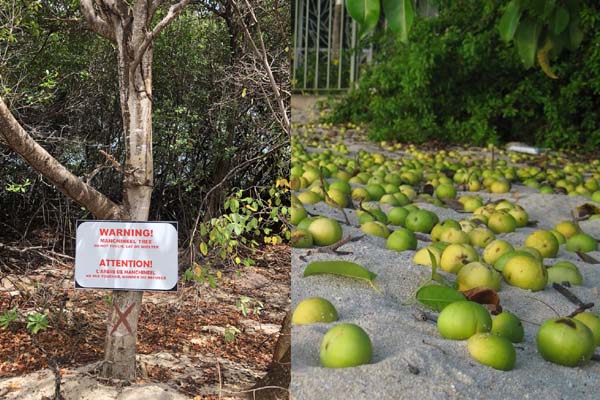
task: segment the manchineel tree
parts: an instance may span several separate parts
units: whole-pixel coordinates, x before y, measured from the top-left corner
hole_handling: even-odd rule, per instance
[[[526,68],[531,68],[535,63],[536,57],[540,67],[547,76],[554,79],[558,78],[550,66],[550,59],[556,59],[564,49],[575,50],[581,43],[583,39],[583,33],[580,27],[580,0],[510,0],[506,5],[499,21],[498,30],[501,37],[506,43],[513,41],[521,61]],[[417,14],[416,0],[346,0],[346,7],[349,14],[359,25],[359,37],[364,37],[377,26],[380,16],[384,16],[387,25],[391,31],[398,35],[402,42],[407,43],[414,19]],[[421,3],[430,3],[435,7],[444,7],[445,0],[427,0]]]
[[[124,204],[117,204],[73,174],[34,140],[14,117],[2,98],[0,98],[0,135],[9,146],[37,171],[44,176],[66,195],[88,209],[97,219],[130,220],[147,221],[153,185],[152,124],[152,70],[153,42],[163,29],[175,19],[190,1],[184,0],[170,4],[163,0],[138,0],[131,2],[119,0],[80,0],[81,11],[91,30],[112,43],[117,50],[118,76],[120,104],[126,148],[125,164],[120,167],[123,177]],[[135,361],[137,328],[143,291],[114,291],[111,310],[108,318],[103,375],[112,378],[130,380],[135,377]],[[152,22],[160,7],[170,5],[159,22]],[[127,317],[127,324],[119,323],[122,313],[132,307]]]

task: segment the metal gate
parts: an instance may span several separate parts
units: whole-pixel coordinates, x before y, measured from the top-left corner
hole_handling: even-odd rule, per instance
[[[294,92],[327,92],[345,90],[352,87],[358,78],[361,64],[372,61],[372,47],[366,48],[358,48],[358,26],[346,12],[343,0],[294,0],[292,19],[294,26],[292,72],[292,88]]]

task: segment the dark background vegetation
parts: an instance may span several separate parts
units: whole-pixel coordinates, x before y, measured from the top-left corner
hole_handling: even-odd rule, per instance
[[[506,0],[486,0],[482,1],[439,1],[439,16],[432,18],[417,17],[406,45],[393,35],[380,32],[373,37],[377,49],[374,62],[365,67],[357,88],[337,102],[330,120],[334,122],[368,123],[370,138],[374,140],[396,140],[418,142],[431,140],[474,144],[499,143],[516,140],[552,148],[574,148],[584,152],[598,150],[600,142],[600,2],[583,1],[580,15],[584,40],[575,52],[563,51],[559,58],[551,61],[552,68],[560,79],[554,80],[545,75],[538,65],[526,70],[520,61],[513,45],[501,41],[497,28]]]
[[[229,0],[194,1],[176,21],[163,32],[154,44],[153,135],[155,179],[150,220],[178,220],[183,240],[192,228],[198,212],[202,210],[201,219],[206,220],[220,214],[224,198],[236,188],[242,188],[251,196],[266,196],[277,177],[287,176],[289,152],[287,135],[275,121],[263,96],[270,93],[269,85],[244,37]],[[121,201],[122,177],[99,151],[103,150],[119,161],[124,159],[115,51],[109,43],[88,30],[79,12],[79,1],[73,0],[35,2],[0,2],[0,91],[18,119],[48,151],[72,171],[115,200]],[[65,197],[0,142],[0,238],[19,238],[38,228],[51,228],[61,240],[64,250],[71,245],[76,218],[92,218],[88,212]],[[255,9],[262,30],[275,77],[287,94],[289,82],[287,46],[289,39],[289,3],[278,0],[270,0]],[[212,191],[232,169],[236,170],[222,184]],[[243,162],[256,157],[255,163]]]

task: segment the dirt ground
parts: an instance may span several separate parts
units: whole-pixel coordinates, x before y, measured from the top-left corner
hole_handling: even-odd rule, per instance
[[[56,382],[60,382],[61,392],[65,399],[203,399],[239,397],[263,375],[269,365],[285,312],[289,307],[290,278],[289,274],[290,252],[286,245],[267,246],[257,251],[255,266],[244,268],[239,273],[232,269],[222,269],[215,289],[204,283],[181,282],[177,293],[145,292],[140,319],[137,345],[139,377],[135,382],[109,382],[99,377],[111,292],[98,290],[75,290],[73,282],[73,261],[71,257],[53,252],[42,247],[5,243],[0,248],[0,315],[14,307],[19,310],[20,318],[6,327],[0,327],[0,399],[32,399],[54,398]],[[48,313],[49,326],[35,335],[29,334],[25,315],[35,311]]]

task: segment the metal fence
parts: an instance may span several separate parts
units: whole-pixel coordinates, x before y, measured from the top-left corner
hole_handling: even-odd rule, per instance
[[[358,48],[358,26],[347,14],[342,0],[294,0],[292,19],[294,26],[292,71],[292,88],[294,92],[326,92],[346,90],[352,86],[358,78],[361,64],[372,61],[373,51],[372,47],[366,48]]]

